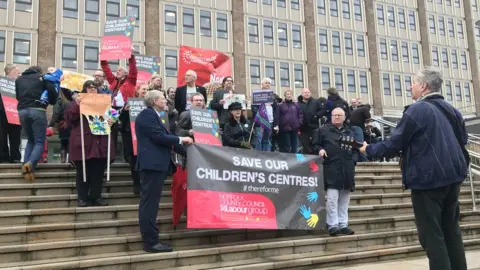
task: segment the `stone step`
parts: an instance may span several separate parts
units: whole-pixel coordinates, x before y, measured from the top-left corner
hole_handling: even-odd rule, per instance
[[[350,200],[350,206],[357,205],[361,205],[384,204],[407,203],[411,202],[411,195],[409,191],[405,191],[407,192],[397,193],[373,194],[360,194],[352,193]],[[468,187],[463,187],[460,193],[459,200],[467,200],[472,198],[471,192]],[[480,190],[475,190],[474,194],[476,199],[480,199]]]
[[[48,163],[46,164],[39,164],[36,169],[36,173],[47,172],[60,172],[71,171],[75,172],[75,168],[71,164],[67,163]],[[0,174],[7,173],[21,173],[21,164],[0,164]],[[114,163],[110,165],[112,171],[120,169],[123,170],[130,170],[130,165],[126,163]]]
[[[398,254],[394,252],[382,252],[382,250],[402,247],[408,248],[401,253],[422,251],[417,245],[417,233],[415,229],[397,231],[362,234],[350,236],[337,237],[319,236],[314,237],[310,236],[271,239],[265,240],[251,240],[243,242],[197,246],[178,247],[175,252],[159,254],[146,254],[139,249],[125,237],[113,237],[91,240],[81,240],[9,246],[0,248],[0,269],[8,267],[19,267],[14,269],[70,269],[74,268],[105,269],[100,267],[111,267],[107,269],[121,269],[122,266],[131,269],[166,269],[194,265],[190,269],[212,269],[213,264],[218,263],[216,267],[241,266],[245,269],[279,269],[300,266],[316,266],[320,263],[342,262],[346,258],[356,259],[364,252],[376,250],[376,256]],[[480,234],[480,224],[461,224],[466,246],[480,246],[480,239],[472,238]],[[200,268],[203,264],[208,264],[211,268]],[[326,260],[324,256],[333,256]],[[274,268],[266,266],[272,263]],[[333,255],[340,255],[341,259]]]
[[[61,182],[76,183],[76,173],[73,169],[69,171],[61,172],[43,172],[35,174],[36,183],[56,183]],[[27,183],[24,179],[22,173],[0,173],[0,184],[23,184]],[[111,171],[111,177],[110,181],[132,181],[131,172],[126,170],[118,170],[116,171]],[[106,180],[106,172],[105,174],[104,183]]]

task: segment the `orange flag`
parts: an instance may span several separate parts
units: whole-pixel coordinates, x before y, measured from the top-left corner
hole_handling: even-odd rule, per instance
[[[81,114],[86,115],[91,115],[104,116],[107,111],[111,105],[111,96],[106,94],[83,93],[80,93],[81,102],[80,105],[80,110]]]

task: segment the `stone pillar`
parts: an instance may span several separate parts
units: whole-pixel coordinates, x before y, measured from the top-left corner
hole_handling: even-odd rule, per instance
[[[39,22],[38,27],[38,37],[37,64],[44,69],[48,68],[50,66],[55,66],[56,52],[55,50],[56,46],[56,12],[57,8],[56,6],[57,0],[42,0],[39,6],[39,13],[38,18]]]
[[[418,12],[418,21],[420,33],[422,54],[423,66],[432,66],[431,49],[429,38],[429,31],[428,16],[426,8],[426,4],[427,5],[425,0],[417,0]]]
[[[245,35],[245,24],[244,1],[242,0],[236,0],[232,2],[232,29],[233,31],[230,36],[233,40],[233,54],[234,66],[233,70],[235,86],[236,92],[242,94],[246,94],[247,85],[246,70],[246,52],[245,44],[246,40]]]
[[[145,42],[146,50],[145,55],[161,56],[160,49],[160,23],[161,23],[159,14],[161,14],[160,4],[159,0],[149,0],[144,2],[145,4],[145,27],[146,31],[145,36]]]
[[[376,9],[375,5],[374,0],[366,0],[365,4],[367,31],[368,50],[370,65],[371,90],[372,94],[372,104],[375,115],[379,116],[383,116],[383,104],[382,100],[383,92],[381,85],[379,56],[378,47],[376,27],[377,22],[375,13]]]
[[[315,21],[316,11],[316,1],[312,0],[304,0],[305,27],[305,42],[307,57],[307,65],[308,87],[311,91],[312,97],[317,98],[321,95],[321,90],[319,84],[319,80],[317,54],[317,34]]]
[[[466,26],[466,35],[468,44],[469,60],[472,77],[473,87],[473,94],[472,99],[475,105],[475,112],[477,116],[480,116],[480,83],[479,62],[477,56],[476,40],[475,31],[475,23],[477,22],[472,11],[472,4],[471,0],[464,0],[463,3],[465,16]]]

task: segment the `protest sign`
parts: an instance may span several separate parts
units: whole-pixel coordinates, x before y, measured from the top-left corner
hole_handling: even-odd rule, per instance
[[[80,93],[81,102],[80,105],[80,112],[85,116],[88,121],[90,130],[93,135],[108,135],[110,132],[110,127],[107,121],[108,119],[108,111],[111,106],[111,99],[110,95],[89,93],[89,94],[84,93]]]
[[[144,110],[146,107],[144,103],[144,99],[142,98],[129,98],[128,101],[129,107],[130,123],[132,138],[133,149],[134,155],[137,155],[137,139],[135,129],[135,124],[136,118],[140,112]]]
[[[261,105],[262,103],[269,104],[273,103],[274,99],[274,95],[273,90],[253,90],[252,93],[252,105]]]
[[[229,56],[217,51],[187,46],[181,46],[179,52],[179,62],[177,84],[179,86],[185,85],[185,79],[184,77],[187,70],[194,70],[197,74],[196,85],[203,85],[209,82],[222,82],[223,78],[231,75],[231,61]]]
[[[160,64],[161,66],[160,58],[155,56],[148,56],[138,55],[134,58],[136,58],[136,64],[138,72],[137,77],[137,85],[141,84],[148,83],[151,77],[154,73],[160,74]]]
[[[108,60],[127,59],[131,57],[133,45],[133,38],[136,21],[135,17],[131,16],[127,16],[121,18],[110,20],[106,20],[104,28],[104,35],[102,38],[101,50],[100,55],[100,60]]]
[[[224,99],[225,101],[224,105],[224,109],[228,109],[229,105],[235,102],[242,104],[242,109],[244,110],[246,109],[245,96],[246,95],[240,94],[224,94],[223,100]]]
[[[187,166],[188,181],[187,202],[188,206],[187,223],[187,228],[225,228],[321,230],[325,228],[326,216],[323,171],[319,156],[283,153],[275,153],[206,145],[195,144],[188,147],[188,154]]]
[[[63,78],[61,82],[61,87],[64,88],[71,90],[69,91],[74,91],[81,92],[83,89],[83,84],[88,80],[94,80],[94,78],[90,76],[83,74],[65,70],[63,72]]]
[[[193,107],[192,106],[190,112],[191,116],[192,128],[194,132],[195,143],[222,146],[220,139],[219,126],[219,122],[216,110],[215,111]]]
[[[20,122],[17,108],[18,104],[16,97],[15,84],[15,80],[2,76],[0,76],[0,92],[3,104],[3,108],[6,114],[7,120],[9,124],[20,125]],[[4,126],[0,128],[5,128]]]

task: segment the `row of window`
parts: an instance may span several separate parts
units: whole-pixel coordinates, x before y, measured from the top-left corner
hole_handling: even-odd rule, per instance
[[[439,4],[443,4],[443,1],[445,1],[445,2],[447,6],[452,6],[452,0],[435,0],[436,3]],[[460,0],[454,0],[454,7],[459,8],[460,8]],[[428,0],[429,2],[433,2],[433,0]],[[475,0],[472,1],[475,2]],[[475,4],[474,6],[476,6]]]
[[[437,33],[437,29],[438,27],[438,31],[441,36],[446,36],[446,24],[448,28],[448,36],[453,37],[455,37],[455,23],[453,18],[446,18],[443,16],[438,16],[437,14],[438,20],[435,20],[435,15],[429,14],[428,16],[430,33],[432,34],[436,34]],[[464,39],[464,37],[463,20],[459,19],[456,22],[457,37],[461,39]]]
[[[361,57],[365,57],[365,36],[362,34],[358,34],[347,32],[342,32],[330,30],[323,29],[319,29],[319,44],[321,52],[329,52],[329,41],[331,44],[333,53],[340,54],[342,53],[342,49],[341,40],[343,35],[344,45],[344,53],[348,55],[353,55],[354,47],[354,43],[353,39],[356,38],[355,47],[357,51],[357,55]],[[332,33],[329,36],[329,30]]]
[[[277,76],[276,75],[276,66],[279,66],[280,84],[283,87],[290,87],[291,85],[290,75],[291,75],[290,71],[293,64],[294,77],[294,83],[293,87],[298,88],[304,87],[304,65],[295,63],[279,62],[278,64],[273,61],[264,61],[264,72],[262,75],[261,68],[261,61],[257,59],[250,59],[250,84],[261,85],[261,78],[266,77],[270,78],[272,80],[272,84],[274,87]]]
[[[85,0],[85,20],[94,21],[99,21],[100,13],[100,0]],[[121,5],[120,0],[107,0],[105,4],[105,10],[107,19],[118,19],[121,15]],[[63,16],[69,18],[78,18],[78,14],[79,10],[78,0],[63,0]],[[134,16],[138,21],[140,17],[140,0],[127,0],[126,5],[126,16]]]
[[[195,34],[195,21],[196,19],[195,10],[191,8],[187,8],[183,7],[182,10],[182,28],[184,34]],[[177,6],[171,5],[165,5],[164,18],[165,31],[173,32],[177,32]],[[200,34],[203,36],[212,36],[212,16],[211,11],[199,10],[201,11],[197,11],[198,16],[197,18],[200,23]],[[216,37],[226,39],[228,38],[228,27],[227,14],[216,12]]]
[[[395,92],[395,96],[403,96],[403,92],[405,91],[405,95],[408,97],[412,96],[411,90],[412,82],[412,76],[410,75],[404,75],[384,73],[383,72],[382,77],[384,95],[388,96],[392,95],[392,88]]]
[[[263,25],[263,43],[268,44],[274,44],[274,33],[277,33],[278,37],[278,46],[288,47],[288,24],[280,22],[276,23],[272,21],[268,20],[260,20],[256,18],[248,18],[248,37],[249,42],[254,43],[259,43],[259,20]],[[290,28],[291,28],[291,36],[294,49],[295,48],[302,48],[302,34],[301,25],[292,24]]]
[[[395,27],[398,23],[398,27],[402,29],[406,29],[406,12],[404,8],[389,6],[386,7],[387,12],[388,24],[391,27]],[[383,4],[377,4],[377,23],[381,25],[385,25],[385,9]],[[408,15],[408,19],[409,29],[413,31],[417,30],[415,10],[407,10]],[[394,12],[396,8],[397,12]]]
[[[452,48],[453,49],[444,48],[440,48],[432,45],[432,62],[434,66],[440,66],[440,53],[441,55],[442,66],[446,68],[450,68],[450,65],[454,70],[459,68],[458,58],[460,57],[460,62],[463,70],[468,70],[467,57],[467,52],[464,50],[459,50]],[[450,49],[450,54],[448,53]],[[458,51],[460,52],[458,55]]]
[[[15,32],[13,35],[13,63],[20,64],[30,64],[31,46],[31,34],[27,33]],[[6,30],[0,30],[0,61],[5,61],[6,35]]]
[[[342,17],[346,19],[350,19],[353,17],[358,21],[362,20],[362,0],[317,0],[317,13],[322,15],[326,15],[327,8],[329,10],[330,16],[338,17],[340,12],[342,13]],[[341,11],[338,10],[341,3]],[[326,6],[328,1],[328,7]],[[353,8],[352,6],[353,3]]]
[[[14,0],[15,2],[15,10],[20,11],[28,12],[32,12],[32,0]],[[8,0],[0,0],[0,9],[7,9],[8,7]]]
[[[322,90],[326,90],[334,85],[338,91],[342,91],[346,90],[349,92],[353,92],[357,93],[357,86],[361,93],[368,93],[368,86],[367,71],[359,71],[348,69],[345,70],[340,68],[322,67],[321,66]],[[333,82],[331,81],[333,77]]]
[[[401,53],[402,61],[406,63],[410,63],[410,55],[414,64],[420,64],[419,44],[417,43],[403,41],[391,40],[388,41],[384,38],[380,38],[379,43],[381,59],[385,60],[389,60],[389,53],[390,51],[391,61],[400,61],[399,48],[401,45]],[[387,41],[390,45],[390,46],[387,45]]]
[[[299,10],[300,8],[300,0],[290,0],[290,7],[293,9]],[[286,0],[276,0],[277,4],[277,7],[284,8],[286,8]],[[258,0],[258,1],[262,1],[263,4],[268,5],[272,5],[272,0]],[[250,2],[257,3],[257,0],[248,0],[248,2]]]

